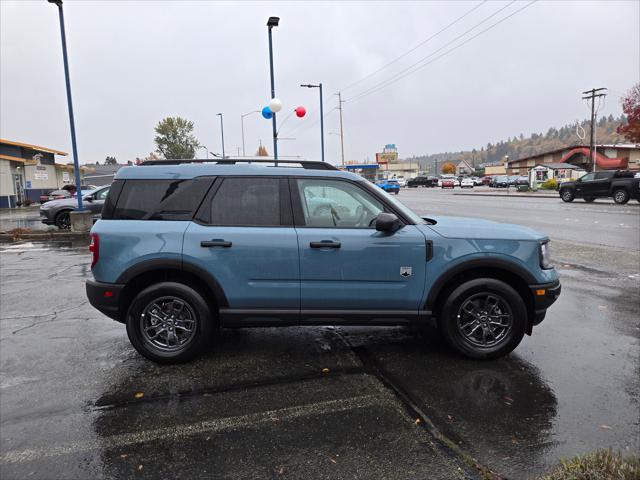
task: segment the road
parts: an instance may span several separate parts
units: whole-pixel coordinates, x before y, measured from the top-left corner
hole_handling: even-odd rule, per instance
[[[552,209],[553,199],[477,199],[426,189],[403,192],[398,197],[422,213],[474,215],[495,218],[496,213],[547,232],[558,246],[563,293],[542,324],[507,358],[484,362],[466,360],[450,353],[431,329],[421,334],[406,328],[344,328],[324,327],[224,330],[204,357],[185,365],[157,366],[140,357],[129,344],[124,327],[88,306],[83,286],[90,273],[86,243],[0,243],[0,477],[4,478],[395,478],[480,478],[481,472],[517,479],[539,474],[564,457],[607,447],[627,453],[639,452],[640,352],[638,249],[623,248],[635,235],[621,228],[617,240],[601,230],[612,222],[603,210],[611,207],[624,222],[637,225],[640,208],[573,204],[581,219],[597,220],[578,243],[558,225],[528,216],[534,208]]]

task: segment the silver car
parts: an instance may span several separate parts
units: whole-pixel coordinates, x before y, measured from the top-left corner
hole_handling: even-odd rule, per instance
[[[47,225],[54,225],[61,229],[70,229],[70,212],[77,208],[77,199],[72,197],[63,199],[49,201],[40,207],[40,215],[43,223]],[[83,206],[94,214],[94,220],[100,217],[103,205],[109,191],[110,186],[109,186],[83,193]]]

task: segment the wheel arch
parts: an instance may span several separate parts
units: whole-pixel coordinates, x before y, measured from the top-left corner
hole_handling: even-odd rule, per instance
[[[125,321],[128,309],[131,302],[139,292],[152,284],[169,281],[174,281],[183,283],[199,291],[217,317],[218,309],[228,307],[228,301],[223,289],[215,277],[205,270],[193,264],[173,259],[153,259],[144,261],[129,268],[118,277],[116,283],[124,285],[120,298],[119,313],[119,318]]]
[[[467,281],[483,277],[496,279],[505,282],[517,291],[524,300],[527,311],[526,334],[531,334],[535,318],[534,299],[529,286],[537,283],[535,277],[524,268],[512,262],[498,259],[477,259],[468,261],[453,267],[442,274],[430,289],[425,305],[425,309],[432,312],[437,317],[447,297],[457,286]]]

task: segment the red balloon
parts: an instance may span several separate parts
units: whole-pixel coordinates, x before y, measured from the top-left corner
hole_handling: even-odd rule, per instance
[[[300,118],[304,117],[306,114],[306,110],[304,107],[300,106],[295,109],[296,116]]]

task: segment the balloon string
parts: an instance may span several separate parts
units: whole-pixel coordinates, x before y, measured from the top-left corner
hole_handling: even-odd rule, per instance
[[[279,127],[276,131],[276,136],[278,135],[282,127],[286,122],[292,115],[294,112],[295,114],[295,110],[294,110],[289,113],[289,114],[282,122]]]

